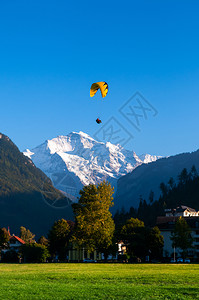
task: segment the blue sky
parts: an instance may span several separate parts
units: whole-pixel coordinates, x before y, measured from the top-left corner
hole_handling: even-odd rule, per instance
[[[17,145],[21,150],[34,147],[51,138],[61,135],[65,135],[72,131],[83,131],[92,136],[101,128],[94,122],[97,117],[102,118],[102,126],[113,116],[134,138],[126,144],[126,148],[133,149],[139,154],[146,152],[153,154],[170,155],[182,152],[193,151],[199,148],[198,130],[199,126],[199,42],[198,38],[199,26],[199,20],[198,16],[199,4],[198,0],[186,1],[108,1],[104,4],[99,2],[87,1],[19,1],[11,0],[2,2],[0,6],[0,98],[1,107],[0,131],[8,135]],[[154,117],[151,113],[147,117],[147,121],[140,117],[140,129],[139,133],[118,111],[136,91],[140,92],[144,97],[159,113]],[[109,83],[109,92],[106,98],[102,100],[98,94],[91,99],[89,95],[91,83],[103,80]]]

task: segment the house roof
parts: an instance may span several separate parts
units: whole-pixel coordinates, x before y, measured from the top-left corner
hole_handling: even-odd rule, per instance
[[[22,244],[26,244],[25,243],[22,239],[17,236],[13,235],[14,236],[11,236],[10,240],[16,240]]]
[[[187,206],[180,205],[182,206],[177,207],[176,212],[184,212],[185,210],[189,210],[191,212],[196,212],[196,210]]]

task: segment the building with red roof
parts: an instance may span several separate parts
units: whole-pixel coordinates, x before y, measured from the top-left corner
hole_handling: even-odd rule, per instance
[[[12,237],[11,235],[8,243],[8,247],[7,249],[3,249],[2,252],[2,253],[6,253],[6,252],[11,250],[17,252],[19,251],[21,246],[25,244],[25,241],[24,241],[20,238],[17,236],[16,237],[13,233]]]

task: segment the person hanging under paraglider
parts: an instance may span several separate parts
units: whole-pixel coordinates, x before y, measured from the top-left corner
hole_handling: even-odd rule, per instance
[[[98,117],[96,120],[97,124],[103,123],[102,122]]]
[[[90,91],[90,97],[93,97],[99,89],[100,89],[102,97],[102,98],[106,97],[106,96],[108,92],[108,84],[105,82],[95,82],[97,83],[93,83],[91,86]],[[98,117],[96,120],[97,124],[103,123],[102,122]]]

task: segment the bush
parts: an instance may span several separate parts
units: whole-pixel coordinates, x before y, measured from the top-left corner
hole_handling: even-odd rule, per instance
[[[17,252],[13,250],[8,250],[8,251],[2,254],[2,262],[9,263],[18,263],[19,261],[19,257]]]
[[[118,255],[118,261],[121,262],[127,262],[129,258],[130,257],[126,254],[122,254]]]
[[[35,243],[30,243],[32,244],[27,244],[23,245],[21,251],[22,251],[22,255],[24,259],[24,262],[33,263],[39,263],[46,262],[47,258],[50,256],[48,250],[46,246]]]

